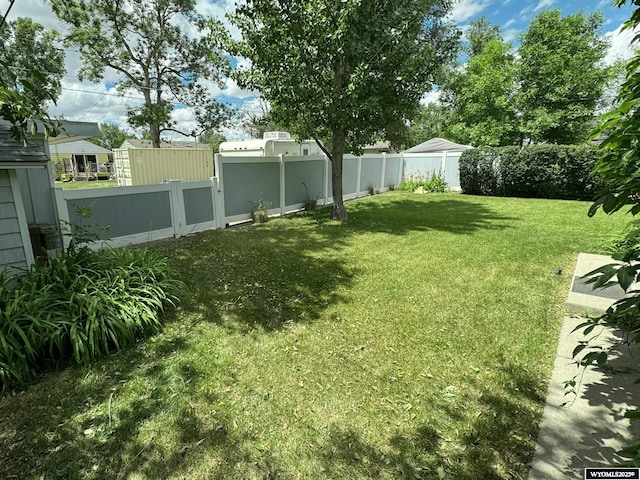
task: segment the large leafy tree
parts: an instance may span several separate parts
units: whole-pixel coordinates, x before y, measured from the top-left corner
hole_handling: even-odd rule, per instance
[[[515,91],[515,58],[510,45],[504,41],[499,27],[492,25],[483,17],[471,23],[465,35],[464,51],[467,55],[465,64],[450,69],[442,79],[440,100],[451,112],[447,130],[448,137],[459,142],[476,146],[500,146],[514,144],[517,138],[517,117],[513,99]]]
[[[4,67],[0,71],[0,83],[6,87],[21,91],[35,102],[46,110],[46,103],[57,99],[61,92],[61,79],[65,72],[64,51],[57,47],[56,43],[61,40],[58,31],[48,29],[28,18],[19,18],[15,21],[4,23],[0,30],[0,37],[2,41],[0,48],[0,60]]]
[[[409,148],[418,145],[435,137],[446,137],[451,115],[451,111],[448,106],[439,103],[431,102],[426,105],[421,105],[417,114],[409,121],[405,135],[401,140],[401,143],[404,147]]]
[[[211,130],[207,130],[201,134],[198,138],[198,142],[209,145],[213,153],[219,153],[220,144],[226,141],[226,137],[222,134],[218,132]]]
[[[577,143],[585,140],[594,125],[594,111],[601,96],[609,75],[608,69],[601,64],[608,47],[608,42],[601,34],[600,29],[604,17],[598,12],[587,15],[580,12],[562,18],[560,9],[540,13],[532,22],[522,37],[519,55],[517,106],[521,114],[522,135],[536,142],[567,143]]]
[[[451,73],[443,88],[441,99],[452,111],[447,133],[453,139],[459,142],[476,146],[501,146],[514,144],[518,137],[517,126],[517,115],[513,103],[515,84],[515,61],[510,44],[504,42],[497,34],[490,39],[485,38],[481,48],[474,42],[469,43],[476,46],[466,65],[457,71]]]
[[[54,11],[60,19],[71,26],[67,42],[80,48],[83,64],[78,73],[79,78],[94,81],[101,81],[107,68],[115,70],[122,80],[117,86],[120,91],[137,90],[144,98],[142,105],[128,108],[128,122],[135,128],[148,127],[154,147],[159,147],[162,131],[174,131],[188,136],[199,132],[184,132],[172,121],[171,114],[176,105],[195,108],[196,118],[202,130],[218,127],[226,117],[226,109],[211,97],[208,87],[211,82],[221,87],[229,64],[222,52],[225,30],[219,21],[201,16],[197,13],[195,0],[51,0]]]
[[[499,25],[491,24],[485,17],[481,17],[473,21],[469,22],[468,27],[465,33],[465,37],[466,41],[464,50],[471,58],[481,53],[489,42],[497,40],[502,42],[503,38]]]
[[[88,139],[93,143],[110,150],[119,148],[126,139],[136,138],[136,136],[114,124],[106,123],[99,124],[100,134],[98,137]]]
[[[239,77],[243,85],[257,89],[271,104],[274,121],[287,125],[296,137],[315,139],[332,162],[333,218],[347,220],[342,191],[342,164],[344,151],[358,152],[366,144],[378,136],[393,136],[405,126],[405,119],[415,113],[422,95],[429,90],[440,66],[455,53],[458,33],[445,19],[451,5],[449,0],[404,0],[400,2],[387,0],[247,0],[238,7],[232,20],[242,32],[243,41],[236,45],[235,52],[249,59],[252,66]]]

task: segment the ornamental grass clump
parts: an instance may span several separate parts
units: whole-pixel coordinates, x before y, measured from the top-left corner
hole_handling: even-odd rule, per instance
[[[48,266],[35,265],[27,272],[12,282],[6,277],[0,278],[0,388],[3,393],[15,387],[22,387],[40,372],[68,363],[85,364],[131,344],[139,337],[158,330],[161,325],[161,315],[166,306],[175,304],[178,282],[172,279],[170,270],[164,258],[148,250],[108,249],[97,252],[84,248],[73,248],[50,261]]]

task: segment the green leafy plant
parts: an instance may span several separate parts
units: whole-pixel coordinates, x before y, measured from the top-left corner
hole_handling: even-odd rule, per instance
[[[250,201],[252,208],[252,213],[251,211],[252,218],[255,223],[264,223],[268,221],[269,215],[269,211],[272,205],[272,202],[268,202],[264,200],[262,196],[256,201]]]
[[[316,209],[317,205],[318,196],[312,196],[309,194],[309,190],[307,184],[304,182],[302,182],[303,187],[304,186],[306,194],[306,199],[304,205],[304,210],[307,211],[311,211]]]
[[[633,217],[640,213],[640,148],[639,135],[640,119],[638,107],[640,100],[640,55],[638,51],[626,66],[626,79],[622,85],[617,99],[618,107],[602,117],[599,127],[592,133],[592,137],[605,136],[599,148],[601,155],[593,169],[592,177],[598,177],[602,187],[589,212],[589,216],[595,215],[600,209],[607,214],[612,214],[626,208]],[[617,283],[627,294],[611,306],[602,316],[589,319],[575,329],[584,333],[588,340],[580,342],[574,351],[574,358],[583,367],[597,366],[606,367],[611,353],[627,345],[640,343],[640,290],[635,285],[640,279],[640,230],[636,219],[628,226],[627,231],[618,242],[611,258],[619,262],[606,265],[589,273],[594,289]],[[591,334],[597,326],[610,326],[623,331],[623,340],[617,344],[607,348],[602,347]],[[629,459],[629,463],[640,467],[640,438],[636,437],[620,454]],[[640,24],[640,8],[636,8],[631,17],[623,28],[635,30]],[[640,410],[629,410],[625,417],[635,420],[640,419]],[[615,4],[622,7],[627,0],[615,0]],[[637,33],[632,40],[636,43],[640,38]]]
[[[97,224],[92,224],[86,223],[91,217],[93,213],[91,206],[82,206],[71,203],[75,210],[76,214],[80,219],[80,223],[75,223],[64,220],[61,220],[61,227],[63,234],[71,239],[69,246],[70,251],[74,250],[79,246],[85,246],[100,241],[100,236],[96,230],[101,231],[111,231],[111,226],[100,226]]]
[[[439,171],[425,174],[409,174],[397,187],[398,190],[415,192],[417,189],[424,193],[443,193],[449,191],[449,187],[444,178],[443,174]]]
[[[38,372],[70,361],[77,364],[84,364],[131,344],[141,335],[158,330],[161,325],[161,314],[166,306],[174,304],[179,283],[173,280],[166,260],[149,250],[110,249],[94,252],[85,246],[69,250],[50,260],[47,266],[33,265],[30,270],[13,280],[0,276],[0,391],[4,392],[16,386],[21,387],[34,378]]]

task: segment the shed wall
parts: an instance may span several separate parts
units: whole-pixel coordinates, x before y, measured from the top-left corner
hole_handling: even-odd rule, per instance
[[[9,170],[0,170],[0,272],[7,269],[18,268],[26,268],[28,265],[24,242],[14,195],[20,192],[14,192],[11,184]]]
[[[180,180],[184,182],[208,180],[214,175],[214,163],[210,149],[177,149],[162,148],[158,149],[114,149],[114,167],[116,176],[118,180],[118,185],[127,186],[156,184],[171,180]]]

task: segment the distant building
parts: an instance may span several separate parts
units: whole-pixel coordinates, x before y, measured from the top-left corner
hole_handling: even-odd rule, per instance
[[[363,146],[363,154],[367,154],[394,153],[391,147],[391,143],[388,141],[377,141],[376,143]]]
[[[50,145],[50,153],[55,179],[58,180],[69,178],[80,179],[90,179],[103,178],[108,179],[110,175],[110,167],[109,156],[113,153],[109,150],[85,140],[79,140],[70,142]]]

